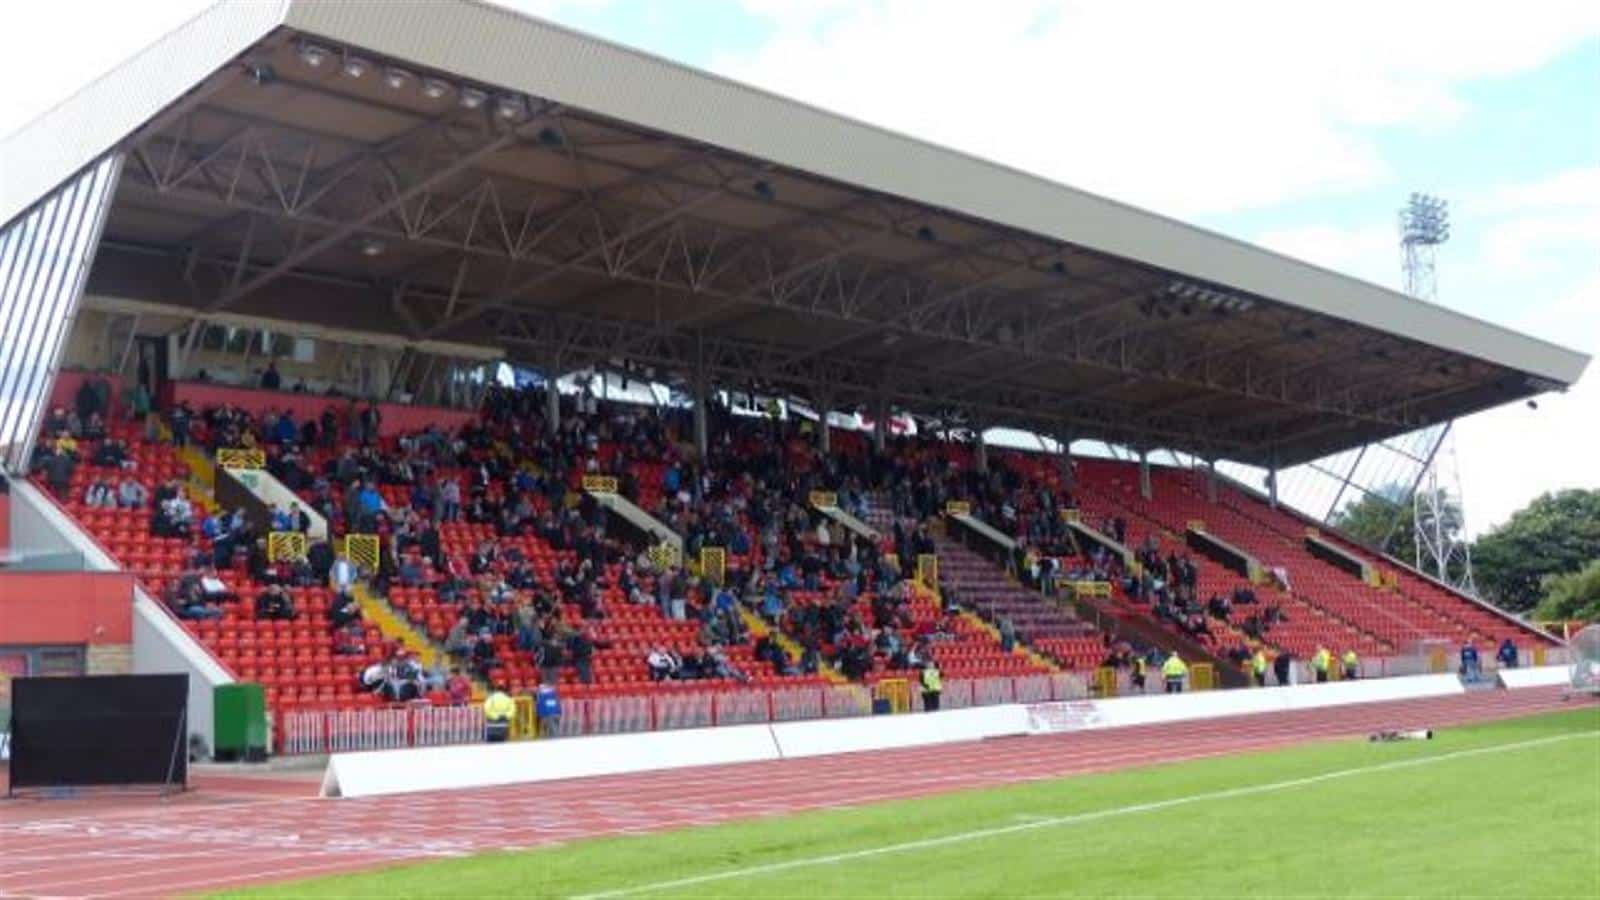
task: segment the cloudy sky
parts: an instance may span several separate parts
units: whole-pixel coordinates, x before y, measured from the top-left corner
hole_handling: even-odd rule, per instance
[[[1189,221],[1394,288],[1401,283],[1394,211],[1414,189],[1437,193],[1452,203],[1454,235],[1439,255],[1441,303],[1591,353],[1600,352],[1600,3],[1529,0],[1514,5],[1351,0],[1319,5],[1248,0],[1053,2],[1029,0],[507,0],[506,5],[876,123]],[[1600,484],[1600,377],[1598,365],[1568,394],[1482,414],[1457,424],[1457,452],[1471,530],[1489,528],[1543,490]],[[194,0],[53,0],[8,8],[0,49],[0,133],[8,132],[207,4]]]

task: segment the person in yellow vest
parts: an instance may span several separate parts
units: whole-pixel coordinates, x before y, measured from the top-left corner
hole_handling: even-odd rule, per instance
[[[1351,680],[1359,678],[1359,660],[1357,655],[1353,649],[1347,649],[1343,655],[1342,659],[1343,677],[1347,680]]]
[[[1183,692],[1185,680],[1188,674],[1188,667],[1177,653],[1173,652],[1167,659],[1162,667],[1166,693],[1179,693]]]
[[[1147,677],[1148,663],[1145,657],[1141,654],[1136,654],[1133,659],[1131,682],[1133,687],[1137,693],[1145,693]]]
[[[924,665],[920,675],[920,682],[924,711],[938,711],[940,707],[940,700],[942,692],[942,675],[934,661],[930,660]]]
[[[486,725],[485,738],[487,742],[503,742],[507,740],[515,712],[515,701],[503,691],[496,689],[484,700],[484,713]]]
[[[1251,660],[1251,667],[1254,680],[1257,687],[1264,687],[1266,683],[1266,674],[1269,664],[1264,650],[1258,647]]]
[[[1311,661],[1317,683],[1327,683],[1332,658],[1331,653],[1324,647],[1319,645]]]

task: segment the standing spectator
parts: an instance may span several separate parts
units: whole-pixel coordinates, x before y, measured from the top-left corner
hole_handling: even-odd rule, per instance
[[[1519,657],[1518,650],[1511,637],[1507,637],[1502,641],[1496,656],[1501,668],[1513,669],[1518,667]]]
[[[471,700],[472,692],[472,686],[469,680],[463,675],[459,666],[452,666],[450,676],[445,683],[445,689],[453,706],[464,706]]]
[[[930,659],[925,663],[920,676],[920,684],[924,711],[939,711],[942,692],[942,676],[936,662]]]
[[[1183,692],[1185,680],[1188,674],[1188,667],[1177,653],[1173,652],[1162,665],[1162,672],[1165,684],[1165,692],[1170,694]]]
[[[1331,663],[1331,653],[1324,647],[1319,645],[1312,657],[1311,662],[1317,684],[1327,682]]]
[[[1264,687],[1266,683],[1266,673],[1269,665],[1264,650],[1258,646],[1253,655],[1251,661],[1251,666],[1254,682],[1257,687]]]
[[[1470,640],[1460,649],[1460,674],[1463,679],[1469,682],[1475,682],[1481,679],[1481,660],[1475,641]]]
[[[560,698],[554,683],[547,681],[539,686],[536,693],[535,704],[540,738],[553,738],[558,736],[561,713]]]
[[[595,643],[590,634],[587,626],[575,631],[568,643],[568,651],[576,671],[579,682],[586,685],[592,683],[592,659],[595,648]]]
[[[505,742],[509,736],[512,719],[515,713],[515,701],[503,691],[496,690],[489,694],[484,703],[485,729],[485,740],[489,742]]]
[[[1343,671],[1343,677],[1347,680],[1354,680],[1359,678],[1359,659],[1356,653],[1353,649],[1347,649],[1343,655],[1341,662]]]
[[[1273,661],[1274,675],[1279,686],[1288,686],[1292,683],[1293,671],[1293,655],[1285,650],[1279,654]]]

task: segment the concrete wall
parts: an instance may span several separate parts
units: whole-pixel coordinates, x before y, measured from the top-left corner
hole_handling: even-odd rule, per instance
[[[216,686],[235,682],[233,676],[216,660],[163,608],[140,588],[136,588],[132,618],[132,673],[137,674],[187,674],[189,678],[189,695],[188,712],[190,733],[201,735],[208,748],[214,745],[213,691]]]
[[[135,584],[132,589],[132,610],[129,620],[131,643],[131,669],[134,674],[185,673],[190,675],[189,719],[191,733],[201,734],[209,747],[213,738],[212,687],[233,682],[235,678],[166,610]],[[37,486],[19,480],[12,483],[11,519],[13,538],[17,545],[47,550],[77,561],[78,570],[93,572],[117,572],[120,568],[109,554],[75,524],[67,514]],[[89,665],[117,666],[122,664],[116,652],[107,652],[98,660],[91,659]]]
[[[323,781],[323,795],[351,797],[542,781],[578,777],[943,744],[1000,737],[1062,733],[1080,730],[1453,695],[1465,690],[1453,675],[1427,675],[1256,690],[1242,690],[1024,705],[1016,704],[916,714],[587,737],[573,739],[337,754],[331,758]]]

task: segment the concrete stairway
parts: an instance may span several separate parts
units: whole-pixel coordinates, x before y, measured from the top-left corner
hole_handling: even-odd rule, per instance
[[[1033,641],[1043,639],[1080,637],[1094,633],[1094,627],[1078,618],[1065,608],[1053,604],[1037,592],[1016,583],[1001,569],[955,540],[943,537],[935,537],[941,579],[955,589],[963,605],[981,612],[987,619],[996,620],[1002,616],[1010,619],[1022,640]]]

